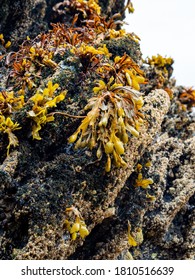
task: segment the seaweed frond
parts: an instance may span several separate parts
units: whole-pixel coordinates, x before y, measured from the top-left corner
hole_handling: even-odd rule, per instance
[[[138,130],[143,121],[143,115],[139,111],[143,104],[141,93],[133,89],[129,86],[125,86],[115,83],[114,79],[112,76],[107,84],[102,80],[99,81],[99,86],[94,88],[95,96],[91,98],[85,108],[85,110],[90,110],[76,131],[69,139],[70,144],[76,141],[75,148],[80,148],[87,147],[91,149],[97,148],[96,154],[99,160],[105,152],[107,159],[105,168],[106,172],[109,172],[111,168],[111,158],[113,159],[114,163],[117,167],[126,166],[126,163],[121,156],[125,153],[125,149],[124,145],[128,142],[130,135],[138,137],[140,132]]]
[[[18,144],[18,139],[14,133],[13,132],[13,131],[21,129],[21,128],[17,122],[14,123],[10,117],[7,117],[7,118],[1,114],[0,115],[0,132],[5,133],[8,135],[9,145],[8,143],[7,150],[7,154],[8,156],[9,152],[11,146],[16,147]]]
[[[56,96],[54,95],[55,91],[59,88],[59,84],[52,84],[52,81],[49,81],[47,86],[41,93],[40,90],[36,92],[36,94],[31,97],[29,101],[32,101],[34,104],[32,108],[28,113],[28,117],[30,117],[33,121],[32,133],[33,139],[40,140],[41,140],[41,138],[39,134],[40,129],[41,131],[42,126],[49,122],[54,121],[54,115],[48,114],[48,109],[54,107],[56,107],[59,102],[63,101],[66,95],[66,91],[61,92],[60,94]]]

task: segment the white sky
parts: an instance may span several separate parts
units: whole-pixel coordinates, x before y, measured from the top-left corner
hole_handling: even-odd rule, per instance
[[[183,85],[187,87],[195,86],[195,0],[133,0],[132,2],[135,9],[134,14],[128,14],[125,20],[129,25],[124,27],[129,32],[133,32],[139,36],[141,40],[140,43],[143,58],[154,55],[160,54],[167,57],[171,56],[175,61],[173,65],[174,69],[172,77],[175,77],[177,81],[177,85]]]

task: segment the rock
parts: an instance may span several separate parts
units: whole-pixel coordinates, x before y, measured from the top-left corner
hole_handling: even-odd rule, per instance
[[[111,17],[118,11],[124,16],[124,1],[99,1],[103,13],[109,16],[107,20],[101,18],[104,33],[99,26],[97,14],[99,10],[95,4],[85,8],[91,18],[87,27],[83,25],[84,10],[80,6],[78,18],[74,18],[70,1],[39,1],[14,1],[16,6],[21,8],[17,13],[10,6],[10,2],[0,1],[5,12],[0,20],[1,26],[5,31],[5,38],[11,35],[14,41],[13,46],[17,49],[19,44],[28,36],[36,39],[26,41],[16,52],[8,52],[2,43],[1,72],[0,107],[1,111],[0,140],[0,259],[111,259],[194,259],[194,232],[195,214],[194,209],[195,155],[193,101],[181,99],[184,88],[176,87],[169,71],[173,62],[161,57],[155,58],[151,65],[143,65],[138,38],[132,34],[125,34]],[[109,134],[116,126],[118,130],[116,134],[119,141],[118,148],[114,147],[120,160],[114,162],[113,141],[107,150],[103,147],[111,138]],[[132,116],[131,131],[125,141],[119,133],[120,127]],[[75,21],[76,26],[53,25],[53,30],[37,36],[43,30],[47,30],[51,19],[55,22],[67,19],[67,23]],[[80,125],[87,123],[94,100],[100,100],[104,100],[94,112],[91,123],[78,133]],[[99,118],[98,111],[105,117],[109,107],[112,113],[106,121]],[[83,135],[82,141],[88,141],[84,147],[78,145],[79,136]],[[8,26],[8,15],[12,17],[14,24]],[[105,166],[111,157],[111,168],[106,170]],[[143,123],[136,126],[134,121],[141,118]],[[95,146],[89,144],[94,133]],[[128,92],[129,103],[122,98]],[[4,101],[14,93],[12,100]],[[160,66],[153,62],[157,60],[161,62]],[[90,25],[95,24],[95,33]],[[142,72],[146,73],[147,83]],[[98,144],[101,149],[97,155]],[[120,109],[116,100],[120,100]],[[100,126],[100,119],[105,124]],[[108,25],[114,26],[111,31]],[[115,125],[111,122],[116,119]],[[142,108],[142,96],[144,103]]]

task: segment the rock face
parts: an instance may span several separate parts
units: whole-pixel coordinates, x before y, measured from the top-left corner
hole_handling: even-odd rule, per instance
[[[10,118],[14,124],[18,123],[21,128],[13,132],[18,141],[17,145],[12,144],[8,150],[8,137],[13,137],[9,129],[13,129],[13,124],[6,123],[0,127],[0,259],[7,259],[183,259],[195,259],[195,152],[193,100],[193,94],[182,87],[176,87],[170,76],[171,62],[158,56],[159,64],[154,57],[152,62],[142,63],[139,43],[133,34],[125,35],[113,21],[103,21],[104,30],[99,30],[99,23],[95,25],[96,31],[89,25],[86,29],[79,23],[80,17],[75,20],[77,27],[66,26],[65,33],[69,32],[69,37],[56,33],[63,38],[63,47],[61,41],[53,53],[55,37],[52,31],[27,42],[14,55],[2,46],[5,56],[1,60],[1,92],[2,96],[0,100],[1,122]],[[84,108],[91,98],[95,98],[93,91],[96,87],[97,95],[105,94],[104,87],[120,99],[120,86],[124,90],[131,88],[131,95],[141,100],[139,93],[143,96],[144,106],[136,107],[134,98],[131,103],[141,115],[143,122],[139,129],[139,137],[129,133],[128,141],[124,144],[125,152],[120,154],[122,165],[118,167],[112,164],[110,173],[105,171],[105,165],[110,154],[113,162],[114,154],[104,152],[102,157],[97,158],[97,146],[74,149],[75,144],[68,141],[77,129],[88,112]],[[41,1],[14,1],[25,10],[27,20],[18,12],[12,18],[26,31],[18,40],[37,35],[33,31],[40,32],[40,22],[44,23],[43,30],[47,30],[51,18],[62,20],[67,17],[74,20],[69,1],[63,1],[67,11],[61,15],[59,7],[52,9],[59,1]],[[0,1],[5,12],[1,19],[1,26],[6,32],[4,38],[12,34],[15,39],[19,31],[8,29],[8,15],[13,13],[9,1]],[[117,11],[123,11],[124,1],[99,1],[103,12],[111,16]],[[92,6],[78,7],[82,17],[85,9],[93,22],[99,20],[97,7],[92,0]],[[107,125],[101,129],[95,126],[100,136],[94,140],[101,143],[101,130],[105,131],[114,117],[113,112],[109,117]],[[41,129],[38,130],[38,115],[44,112],[47,118],[55,116],[51,121],[40,122]],[[18,96],[16,101],[2,101],[13,92]],[[125,110],[122,115],[118,113],[118,117],[127,122],[128,114]],[[34,99],[41,95],[45,95],[36,108]],[[104,107],[97,111],[105,112],[109,104],[108,99]],[[122,60],[129,65],[123,64],[121,73],[118,62]],[[97,90],[97,80],[104,80],[107,85],[100,84]],[[91,50],[85,53],[82,49],[89,45]],[[56,32],[64,29],[56,25]],[[143,84],[142,70],[146,77]],[[113,86],[112,76],[117,85]],[[79,36],[70,36],[78,32]],[[14,41],[15,48],[19,41]],[[126,73],[135,74],[130,77]],[[52,100],[56,108],[51,104]]]

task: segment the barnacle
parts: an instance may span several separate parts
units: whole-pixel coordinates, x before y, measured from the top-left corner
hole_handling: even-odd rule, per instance
[[[107,160],[105,168],[106,172],[109,172],[111,168],[111,156],[117,168],[121,166],[125,167],[126,163],[121,156],[125,153],[125,145],[131,135],[138,137],[139,133],[137,130],[137,124],[142,124],[143,120],[143,116],[139,111],[143,104],[141,93],[128,86],[123,86],[120,84],[115,83],[114,79],[112,76],[107,84],[102,80],[99,81],[99,86],[94,88],[95,96],[91,98],[85,108],[85,110],[90,110],[74,134],[69,139],[70,144],[76,141],[75,148],[80,148],[87,147],[91,149],[97,147],[97,151],[96,154],[99,159],[102,157],[103,152],[107,155]]]
[[[16,147],[18,144],[18,139],[14,133],[13,132],[13,131],[21,129],[21,128],[17,122],[14,123],[10,117],[7,117],[7,118],[1,114],[0,115],[0,132],[5,133],[8,135],[9,143],[7,147],[7,154],[9,154],[10,146],[12,146]]]
[[[52,84],[52,81],[49,81],[47,87],[41,92],[39,89],[30,99],[30,101],[33,101],[34,105],[33,104],[32,110],[28,111],[28,117],[32,118],[33,122],[32,133],[33,139],[41,140],[39,133],[43,125],[54,120],[54,116],[52,114],[48,114],[48,109],[54,107],[56,107],[58,103],[64,99],[66,95],[66,91],[61,92],[60,94],[56,96],[54,95],[55,91],[59,88],[59,84]]]

